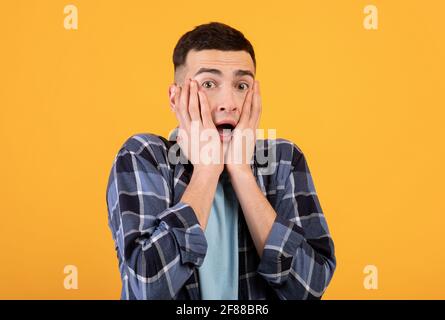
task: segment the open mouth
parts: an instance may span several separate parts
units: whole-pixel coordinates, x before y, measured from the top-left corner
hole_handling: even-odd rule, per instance
[[[229,123],[224,123],[226,124],[221,124],[216,126],[217,129],[219,133],[221,133],[226,132],[231,133],[231,132],[234,128],[234,126],[233,125]]]
[[[217,124],[215,125],[217,129],[222,140],[226,140],[230,139],[232,132],[234,129],[236,124],[232,121],[224,121]]]

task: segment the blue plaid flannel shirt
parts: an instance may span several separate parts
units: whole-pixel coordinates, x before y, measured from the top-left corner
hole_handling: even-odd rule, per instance
[[[168,155],[176,141],[170,137],[169,140],[155,134],[141,133],[128,138],[116,155],[111,169],[106,192],[109,225],[115,245],[122,284],[121,299],[162,299],[201,300],[197,268],[203,263],[207,249],[206,238],[192,207],[180,201],[194,171],[191,162],[174,164],[169,161]],[[274,139],[276,156],[273,173],[264,174],[262,169],[266,164],[257,161],[257,143],[251,167],[258,185],[264,195],[274,208],[277,214],[264,248],[262,258],[258,256],[240,206],[238,231],[239,255],[239,300],[290,299],[320,299],[328,286],[336,267],[333,241],[329,232],[327,222],[322,210],[304,154],[294,143],[284,139]],[[269,139],[262,140],[265,149],[272,145]]]

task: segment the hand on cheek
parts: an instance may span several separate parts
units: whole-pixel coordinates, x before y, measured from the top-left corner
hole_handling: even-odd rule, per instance
[[[175,114],[179,123],[179,131],[177,137],[177,142],[185,156],[193,164],[195,169],[218,174],[222,171],[224,165],[222,156],[221,147],[217,131],[211,118],[208,102],[203,92],[198,90],[198,85],[196,81],[187,80],[184,86],[179,89],[175,94]],[[209,134],[213,133],[214,138]],[[209,156],[209,150],[211,151]]]
[[[255,80],[253,88],[248,91],[242,107],[240,120],[232,133],[232,137],[228,144],[224,145],[225,157],[225,162],[227,170],[231,173],[242,171],[251,171],[250,165],[255,148],[256,136],[256,130],[258,126],[262,108],[259,87],[259,82]]]

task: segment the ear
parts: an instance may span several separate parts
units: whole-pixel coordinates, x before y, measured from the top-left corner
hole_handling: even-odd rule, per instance
[[[169,85],[168,93],[169,97],[169,101],[170,107],[172,112],[175,112],[175,93],[177,89],[177,85],[174,83]]]

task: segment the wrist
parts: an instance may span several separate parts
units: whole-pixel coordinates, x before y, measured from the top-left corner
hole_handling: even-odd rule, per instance
[[[221,168],[218,166],[194,166],[192,178],[194,177],[197,178],[202,178],[206,180],[214,178],[214,179],[218,179],[222,172],[224,167],[222,165]]]
[[[250,165],[226,165],[226,168],[229,175],[232,179],[234,179],[238,177],[246,177],[253,176],[253,173]]]

